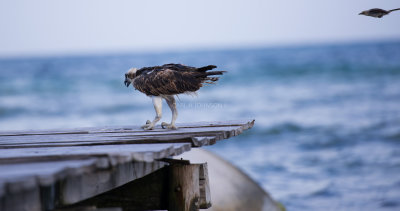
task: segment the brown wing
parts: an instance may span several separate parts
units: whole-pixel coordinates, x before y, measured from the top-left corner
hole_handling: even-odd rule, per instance
[[[148,95],[156,96],[163,95],[173,95],[180,94],[186,92],[193,92],[198,90],[202,85],[202,80],[199,76],[199,74],[197,71],[189,70],[188,71],[182,70],[175,70],[167,68],[156,68],[152,70],[139,75],[134,79],[133,84],[136,89]]]

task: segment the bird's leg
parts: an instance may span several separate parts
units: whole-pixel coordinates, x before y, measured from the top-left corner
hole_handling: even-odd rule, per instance
[[[153,96],[152,99],[153,103],[156,113],[156,115],[153,121],[148,124],[146,121],[146,125],[142,126],[142,128],[146,130],[150,130],[154,129],[155,124],[161,119],[162,115],[162,97],[158,96]]]
[[[163,128],[172,129],[177,129],[176,125],[175,127],[175,122],[177,118],[178,115],[176,106],[176,102],[174,96],[166,96],[165,99],[167,103],[171,110],[172,114],[172,116],[171,123],[169,124],[165,122],[161,122],[163,123],[161,124]]]

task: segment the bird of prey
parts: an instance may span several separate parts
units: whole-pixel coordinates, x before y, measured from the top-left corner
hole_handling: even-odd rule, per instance
[[[172,112],[172,118],[170,124],[163,122],[161,124],[163,128],[176,129],[175,122],[178,115],[174,96],[180,94],[185,93],[187,94],[194,93],[198,90],[205,84],[213,84],[220,78],[215,75],[221,75],[226,71],[208,71],[217,67],[213,65],[210,65],[198,68],[179,64],[166,64],[161,66],[145,67],[140,69],[134,68],[129,69],[125,76],[125,80],[124,82],[127,87],[132,83],[133,87],[146,95],[151,97],[155,109],[156,115],[153,121],[147,120],[146,124],[142,126],[143,129],[148,130],[154,129],[155,124],[162,118],[162,99],[165,99]]]
[[[386,15],[387,15],[392,12],[398,10],[400,10],[400,8],[389,10],[385,10],[377,8],[373,8],[373,9],[362,11],[362,12],[358,14],[360,15],[364,15],[373,17],[378,18],[380,18]]]

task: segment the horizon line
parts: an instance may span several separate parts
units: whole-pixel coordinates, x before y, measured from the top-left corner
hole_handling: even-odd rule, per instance
[[[389,38],[369,39],[347,40],[326,41],[306,42],[290,42],[274,44],[258,44],[254,43],[234,45],[206,46],[201,47],[197,46],[189,47],[182,47],[182,46],[174,48],[169,47],[159,48],[151,48],[153,47],[135,49],[131,48],[121,49],[109,49],[87,50],[68,51],[35,53],[31,52],[20,53],[2,54],[0,52],[0,60],[28,59],[72,57],[102,56],[122,55],[137,54],[153,54],[194,52],[211,51],[219,51],[264,49],[285,48],[290,48],[313,47],[334,45],[335,46],[355,44],[383,43],[400,42],[400,38],[394,37]]]

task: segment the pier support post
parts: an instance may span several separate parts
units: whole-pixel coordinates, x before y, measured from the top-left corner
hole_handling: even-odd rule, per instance
[[[208,175],[208,171],[207,164],[206,163],[202,164],[192,164],[188,165],[182,164],[172,164],[169,168],[169,190],[168,197],[169,201],[168,210],[175,211],[191,211],[201,209],[206,209],[211,207],[211,200],[209,184]]]
[[[175,211],[194,211],[199,209],[200,198],[199,181],[199,170],[200,168],[198,164],[186,165],[178,164],[174,164],[170,166],[169,173],[169,177],[168,210]]]

